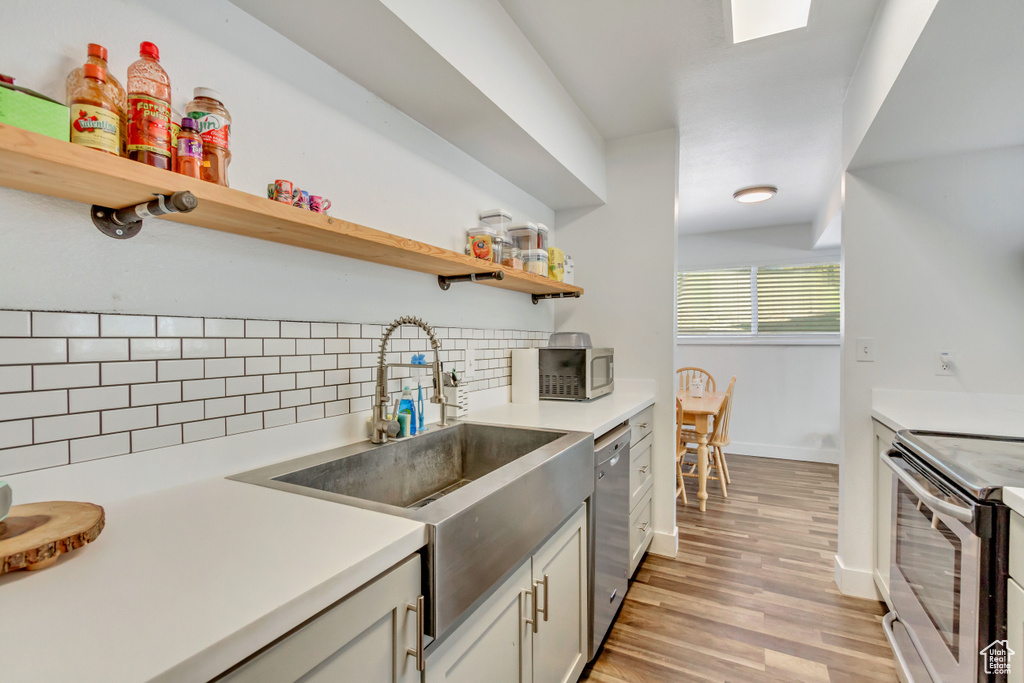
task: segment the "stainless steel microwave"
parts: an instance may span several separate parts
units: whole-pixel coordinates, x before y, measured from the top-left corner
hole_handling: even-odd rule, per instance
[[[539,374],[540,398],[545,399],[578,400],[589,400],[612,393],[614,384],[613,348],[548,348],[539,349]]]

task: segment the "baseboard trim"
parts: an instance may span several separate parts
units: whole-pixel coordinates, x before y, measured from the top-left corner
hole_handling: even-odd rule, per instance
[[[727,454],[734,454],[768,458],[834,464],[839,464],[839,449],[818,449],[812,448],[738,442],[733,441],[725,450]]]
[[[678,551],[678,527],[673,527],[673,531],[669,533],[663,532],[654,532],[649,550],[650,553],[664,557],[671,558],[676,558]]]
[[[882,601],[882,596],[875,584],[875,578],[873,570],[863,570],[846,567],[837,553],[834,563],[834,579],[841,593],[848,596]]]

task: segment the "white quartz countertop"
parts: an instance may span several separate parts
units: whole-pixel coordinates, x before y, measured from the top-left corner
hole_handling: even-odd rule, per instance
[[[95,542],[66,556],[51,568],[36,572],[17,572],[0,577],[0,669],[3,680],[106,681],[191,681],[208,680],[388,569],[426,544],[426,527],[418,522],[235,481],[215,478],[106,504],[106,527]]]
[[[466,419],[481,422],[528,427],[535,427],[587,432],[593,432],[597,437],[613,428],[641,410],[654,403],[656,383],[650,380],[616,380],[614,391],[610,394],[591,401],[569,401],[543,400],[533,404],[517,404],[511,403],[478,410],[471,410]]]

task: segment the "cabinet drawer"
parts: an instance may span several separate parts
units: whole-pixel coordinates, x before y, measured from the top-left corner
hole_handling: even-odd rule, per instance
[[[630,488],[631,495],[629,509],[634,510],[651,484],[652,476],[652,450],[651,445],[654,437],[648,435],[635,445],[631,447]]]
[[[630,575],[633,575],[653,537],[653,530],[651,526],[652,510],[652,497],[653,487],[649,487],[640,502],[630,515]]]
[[[1009,575],[1015,579],[1018,583],[1024,584],[1024,517],[1011,510],[1010,520],[1009,563]]]
[[[631,447],[637,443],[652,432],[653,428],[653,422],[654,406],[652,405],[630,418],[629,423],[631,430],[631,437],[630,441]]]

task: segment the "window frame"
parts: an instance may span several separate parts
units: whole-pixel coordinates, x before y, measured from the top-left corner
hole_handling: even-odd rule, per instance
[[[677,317],[676,324],[676,339],[678,345],[751,345],[784,346],[802,345],[815,346],[840,346],[842,327],[842,260],[837,258],[779,263],[759,263],[729,267],[723,266],[698,270],[678,270],[676,276]],[[840,332],[763,333],[758,332],[757,271],[762,268],[814,267],[812,266],[837,265],[840,270]],[[751,333],[692,335],[682,335],[678,333],[678,309],[679,275],[689,272],[705,272],[715,270],[750,268],[751,314]]]

